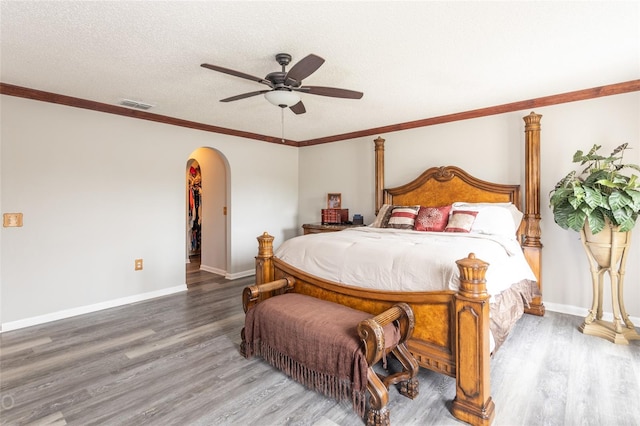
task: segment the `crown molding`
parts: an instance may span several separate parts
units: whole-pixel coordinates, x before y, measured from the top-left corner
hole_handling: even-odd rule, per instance
[[[18,86],[0,82],[0,94],[59,104],[129,117],[210,132],[235,136],[283,145],[298,147],[310,146],[375,135],[464,120],[554,105],[591,99],[608,96],[640,91],[640,79],[532,99],[472,110],[429,118],[318,138],[301,141],[296,141],[269,136],[195,122],[99,102]]]
[[[328,143],[348,139],[371,136],[440,124],[524,110],[608,96],[632,92],[640,91],[640,80],[632,80],[626,82],[597,87],[532,99],[483,108],[418,120],[342,134],[298,142],[298,147]]]
[[[285,139],[284,143],[280,138],[242,131],[196,122],[152,113],[94,101],[18,86],[0,82],[0,94],[59,104],[74,107],[139,119],[151,121],[209,132],[241,137],[251,139],[283,145],[298,146],[297,142]]]

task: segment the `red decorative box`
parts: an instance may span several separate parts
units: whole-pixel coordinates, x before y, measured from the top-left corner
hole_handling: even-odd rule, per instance
[[[338,224],[347,223],[349,216],[349,209],[321,209],[322,224]]]

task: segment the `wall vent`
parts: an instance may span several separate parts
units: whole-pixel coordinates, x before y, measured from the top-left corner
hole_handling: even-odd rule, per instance
[[[127,99],[123,99],[120,101],[120,105],[128,107],[133,108],[144,110],[148,110],[152,108],[154,105],[149,104],[137,101]]]

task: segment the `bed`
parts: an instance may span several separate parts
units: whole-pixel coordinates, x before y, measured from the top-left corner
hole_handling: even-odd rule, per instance
[[[324,278],[319,274],[310,273],[307,267],[296,267],[274,253],[273,238],[266,232],[258,238],[259,247],[256,259],[256,285],[286,278],[291,284],[287,290],[339,303],[377,315],[398,302],[407,302],[415,314],[415,326],[412,338],[407,342],[407,346],[420,366],[456,378],[456,395],[450,407],[451,412],[456,418],[474,425],[491,425],[495,412],[495,406],[490,394],[489,365],[492,348],[490,311],[496,295],[488,293],[486,275],[490,264],[477,256],[471,250],[461,258],[454,261],[457,273],[455,287],[446,283],[442,289],[421,291],[413,289],[397,290],[365,287],[341,280]],[[384,138],[375,139],[375,193],[376,213],[387,206],[443,206],[462,201],[473,204],[486,203],[512,205],[524,214],[514,237],[520,247],[522,258],[529,268],[531,280],[538,284],[538,292],[525,309],[527,313],[544,316],[544,307],[542,303],[540,219],[540,176],[539,171],[540,115],[532,113],[523,118],[525,123],[525,183],[524,204],[521,198],[520,186],[492,183],[474,177],[459,168],[451,166],[429,168],[416,179],[404,185],[389,189],[384,187]],[[343,238],[360,231],[352,230],[338,233],[307,235],[315,239],[334,235]],[[386,232],[396,234],[395,230]]]

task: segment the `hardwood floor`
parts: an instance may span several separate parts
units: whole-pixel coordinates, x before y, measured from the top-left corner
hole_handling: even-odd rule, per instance
[[[253,284],[253,277],[232,281],[201,271],[191,264],[187,269],[189,291],[2,334],[0,366],[1,425],[88,425],[92,424],[121,425],[298,425],[330,426],[363,424],[351,409],[350,402],[337,403],[294,382],[259,358],[245,360],[238,351],[244,316],[241,306],[241,292],[244,286]],[[577,329],[582,318],[549,312],[543,318],[525,315],[512,334],[492,360],[492,395],[497,408],[494,425],[640,425],[640,340],[628,346],[615,345],[598,338],[581,334]],[[392,425],[461,425],[447,411],[446,405],[456,392],[454,379],[422,369],[419,374],[420,394],[413,402],[391,388],[389,405]]]
[[[212,283],[220,283],[229,282],[223,276],[200,270],[200,255],[192,255],[190,258],[190,262],[186,264],[186,278],[187,286],[190,288],[203,284]]]

